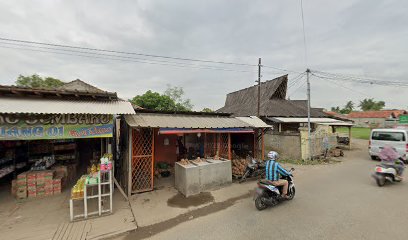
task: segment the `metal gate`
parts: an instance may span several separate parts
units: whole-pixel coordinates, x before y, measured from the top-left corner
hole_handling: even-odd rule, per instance
[[[132,192],[135,193],[144,192],[153,190],[153,178],[154,170],[153,166],[154,138],[153,129],[149,128],[139,128],[132,130]]]
[[[218,135],[219,137],[219,155],[220,157],[225,159],[229,159],[229,140],[228,133],[222,133]]]

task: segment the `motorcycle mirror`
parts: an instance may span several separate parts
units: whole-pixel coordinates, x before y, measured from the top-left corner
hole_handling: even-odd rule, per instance
[[[294,169],[292,166],[291,171],[295,171],[295,167]]]

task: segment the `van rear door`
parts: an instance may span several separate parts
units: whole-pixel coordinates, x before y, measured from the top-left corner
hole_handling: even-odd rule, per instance
[[[371,138],[370,153],[371,156],[378,156],[379,153],[384,146],[388,145],[396,149],[400,156],[405,158],[405,156],[407,149],[407,132],[403,130],[399,131],[375,130],[373,130],[371,134]]]

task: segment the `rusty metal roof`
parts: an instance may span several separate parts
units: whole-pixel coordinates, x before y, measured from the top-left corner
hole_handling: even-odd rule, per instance
[[[125,119],[129,126],[134,127],[141,127],[164,128],[187,128],[200,129],[207,128],[205,129],[218,128],[243,128],[248,127],[252,128],[252,125],[238,119],[225,116],[206,116],[198,115],[176,114],[172,115],[168,114],[148,113],[137,113],[137,114],[125,116]]]
[[[249,117],[235,117],[238,119],[247,123],[256,128],[272,128],[273,126],[267,124],[263,121],[257,117],[255,116],[251,116]]]
[[[4,97],[0,97],[0,113],[14,113],[37,114],[133,114],[135,113],[131,104],[127,101],[116,100],[112,101],[80,100],[67,100],[36,98],[22,98]]]

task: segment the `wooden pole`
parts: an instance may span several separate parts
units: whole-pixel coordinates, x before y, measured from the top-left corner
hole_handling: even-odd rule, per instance
[[[133,186],[132,177],[132,167],[133,149],[133,128],[129,128],[128,148],[129,149],[128,160],[128,197],[130,197],[132,193],[132,184]]]
[[[231,133],[228,133],[228,159],[231,160],[232,160],[231,145]]]
[[[152,155],[151,174],[151,186],[153,190],[154,186],[154,166],[155,160],[154,156],[155,142],[155,131],[156,133],[155,129],[152,129]]]
[[[258,130],[255,130],[253,134],[254,138],[253,136],[253,156],[251,157],[256,158],[257,158],[256,155],[257,155],[256,152],[256,143],[257,145],[256,137],[257,133],[255,132]]]
[[[204,158],[206,158],[207,154],[206,149],[207,151],[207,145],[206,147],[207,143],[206,133],[204,133],[204,140],[203,144],[204,144],[203,148],[204,150]]]

